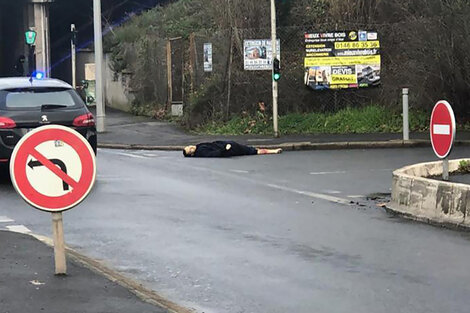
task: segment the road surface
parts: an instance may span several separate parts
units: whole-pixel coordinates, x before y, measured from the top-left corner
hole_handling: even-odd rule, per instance
[[[370,194],[390,193],[392,169],[413,163],[435,159],[432,149],[416,149],[287,152],[280,155],[247,157],[228,159],[186,159],[178,152],[100,150],[98,158],[98,182],[91,195],[78,207],[63,214],[67,244],[88,256],[104,261],[113,268],[178,303],[208,313],[265,313],[360,312],[387,313],[410,312],[417,313],[468,312],[470,289],[470,234],[442,229],[390,216],[366,197]],[[5,178],[0,186],[0,228],[28,230],[51,237],[51,215],[29,208],[18,196]],[[451,158],[464,157],[470,155],[470,148],[456,148]]]

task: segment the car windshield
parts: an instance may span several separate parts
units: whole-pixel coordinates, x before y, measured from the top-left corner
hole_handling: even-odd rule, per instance
[[[24,88],[22,89],[12,89],[0,91],[0,108],[9,110],[30,109],[40,109],[49,108],[57,109],[70,107],[74,107],[80,104],[80,98],[72,89],[56,88]]]

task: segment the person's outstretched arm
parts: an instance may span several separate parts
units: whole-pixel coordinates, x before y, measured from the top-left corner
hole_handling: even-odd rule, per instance
[[[258,155],[273,154],[278,154],[282,153],[282,149],[280,148],[276,149],[257,149],[257,153]]]

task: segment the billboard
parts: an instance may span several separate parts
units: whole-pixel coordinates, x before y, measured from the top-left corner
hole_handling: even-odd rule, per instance
[[[337,31],[331,32],[309,33],[305,33],[305,58],[304,62],[305,70],[305,84],[314,90],[333,89],[359,88],[379,85],[381,81],[380,76],[381,67],[380,44],[377,32],[371,31],[356,31]]]
[[[272,49],[271,40],[266,39],[262,40],[244,40],[244,70],[272,70]],[[280,58],[280,41],[278,38],[277,43],[277,54],[279,60]]]

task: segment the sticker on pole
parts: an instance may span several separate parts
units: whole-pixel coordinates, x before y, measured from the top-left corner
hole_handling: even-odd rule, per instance
[[[452,108],[448,102],[442,100],[437,103],[434,108],[432,112],[430,127],[430,133],[432,145],[434,151],[437,156],[442,159],[446,158],[449,154],[452,148],[453,143],[455,138],[456,130],[456,126],[454,113]]]
[[[86,139],[73,129],[57,125],[50,125],[37,128],[24,136],[15,147],[10,162],[10,175],[14,187],[24,200],[37,209],[50,212],[61,212],[72,208],[84,200],[91,190],[94,184],[96,176],[96,163],[94,151]]]

